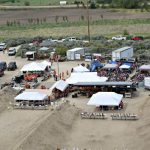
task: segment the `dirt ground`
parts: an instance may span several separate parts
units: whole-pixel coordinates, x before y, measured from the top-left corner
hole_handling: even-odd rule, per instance
[[[77,9],[73,8],[69,9],[61,8],[53,9],[42,9],[24,10],[0,10],[0,24],[6,24],[7,21],[20,21],[20,23],[28,23],[28,19],[37,19],[37,18],[41,19],[46,18],[47,22],[55,22],[56,16],[60,17],[59,18],[58,21],[63,21],[62,17],[65,16],[67,16],[69,21],[77,21],[81,20],[81,16],[84,16],[85,20],[86,18],[87,10],[85,9],[80,9],[82,8]],[[118,12],[107,9],[90,9],[89,11],[91,20],[97,20],[102,19],[101,17],[103,16],[103,19],[128,19],[145,18],[150,18],[150,12],[146,12],[142,13],[140,12],[136,12],[120,11]]]
[[[68,150],[72,150],[74,148],[78,148],[80,149],[87,148],[87,150],[114,150],[149,150],[150,144],[149,140],[150,138],[149,129],[150,131],[150,119],[149,115],[150,111],[150,92],[143,89],[138,89],[135,97],[131,99],[122,99],[126,105],[124,112],[129,113],[134,113],[139,115],[139,120],[135,121],[117,121],[111,120],[110,116],[112,112],[105,112],[108,116],[108,120],[85,120],[80,118],[80,112],[85,111],[91,112],[96,111],[94,106],[87,106],[88,98],[82,96],[73,99],[71,95],[64,100],[69,100],[70,104],[65,104],[61,105],[60,110],[55,110],[55,106],[50,106],[49,110],[35,110],[13,110],[10,106],[10,101],[13,101],[14,96],[15,95],[8,93],[12,91],[6,89],[5,93],[0,95],[0,105],[5,104],[6,108],[0,111],[0,149],[5,150],[56,150],[58,147],[62,149],[65,148]],[[29,62],[25,59],[17,58],[9,56],[0,52],[0,60],[3,61],[9,62],[13,60],[17,62],[18,70],[10,72],[6,71],[4,76],[0,78],[0,82],[8,81],[15,75],[19,73],[19,69],[25,64]],[[82,62],[75,62],[65,62],[59,63],[60,72],[68,70]],[[50,79],[46,82],[54,82],[54,79]],[[57,69],[57,62],[53,64]],[[54,108],[53,112],[51,108]]]

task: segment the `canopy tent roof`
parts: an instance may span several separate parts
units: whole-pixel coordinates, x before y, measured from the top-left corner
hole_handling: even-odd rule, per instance
[[[117,64],[117,62],[115,61],[110,61],[109,64]]]
[[[50,89],[53,90],[55,88],[63,92],[69,85],[66,81],[60,80],[55,83],[53,85]]]
[[[52,92],[52,90],[50,89],[25,89],[25,92],[34,92],[43,93],[49,96],[51,96]]]
[[[51,66],[51,62],[49,62],[45,60],[40,63],[43,64],[47,66]]]
[[[21,100],[32,101],[30,100],[37,101],[41,101],[47,99],[48,99],[48,95],[43,93],[37,92],[24,92],[15,97],[15,100]]]
[[[71,73],[71,76],[65,81],[69,84],[75,84],[80,82],[85,83],[89,82],[90,83],[97,82],[98,83],[107,81],[109,79],[106,77],[101,77],[97,76],[97,73],[95,72],[83,72],[81,73]]]
[[[118,65],[116,64],[107,64],[102,68],[107,69],[113,69],[118,67]]]
[[[92,96],[87,104],[87,105],[102,106],[119,106],[120,103],[123,97],[123,96],[122,94],[118,94],[114,92],[99,92],[97,93],[92,95]]]
[[[81,65],[77,66],[73,68],[73,72],[89,72],[89,70],[85,67]]]
[[[142,65],[140,68],[139,66],[139,70],[150,70],[150,64],[148,65]]]
[[[47,65],[35,62],[31,62],[33,63],[26,64],[22,67],[21,71],[23,72],[24,71],[44,71],[46,69]]]
[[[27,55],[32,55],[36,53],[36,51],[28,51],[24,54]]]
[[[129,69],[131,66],[124,64],[119,67],[121,69]]]

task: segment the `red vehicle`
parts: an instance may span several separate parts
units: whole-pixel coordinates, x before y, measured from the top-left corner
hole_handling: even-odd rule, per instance
[[[136,41],[143,40],[143,37],[141,36],[136,36],[134,37],[133,37],[130,39]]]

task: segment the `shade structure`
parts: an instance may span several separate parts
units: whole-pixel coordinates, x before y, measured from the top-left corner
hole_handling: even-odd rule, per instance
[[[139,66],[139,70],[150,70],[150,64],[148,65],[142,65],[140,68]]]
[[[71,73],[71,76],[65,81],[69,84],[75,84],[80,82],[85,83],[91,83],[95,82],[97,83],[104,82],[105,82],[109,79],[106,77],[101,77],[97,76],[97,73],[95,72],[83,72],[81,73]]]
[[[114,69],[118,67],[118,65],[116,64],[107,64],[102,68],[107,69]]]
[[[31,62],[33,63],[26,64],[22,67],[21,71],[23,72],[24,71],[44,71],[46,69],[47,65],[35,62]]]
[[[120,103],[123,97],[123,96],[122,94],[118,94],[114,92],[99,92],[97,93],[92,95],[92,96],[87,104],[87,105],[102,106],[119,106]]]
[[[66,81],[60,80],[55,83],[53,85],[50,89],[53,90],[55,88],[63,92],[69,85]]]
[[[21,100],[32,101],[30,100],[35,101],[41,101],[47,99],[48,99],[48,95],[43,93],[37,92],[24,92],[15,97],[15,100]]]
[[[78,66],[73,68],[73,72],[89,72],[89,70],[85,67],[81,65]]]

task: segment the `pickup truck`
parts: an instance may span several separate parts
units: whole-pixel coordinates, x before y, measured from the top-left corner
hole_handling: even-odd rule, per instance
[[[112,37],[112,40],[126,40],[126,37],[124,37],[120,35],[118,36]]]

